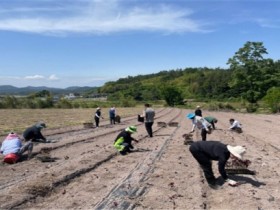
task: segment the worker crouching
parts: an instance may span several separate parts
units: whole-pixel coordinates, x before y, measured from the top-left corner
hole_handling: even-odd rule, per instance
[[[130,136],[134,133],[137,132],[137,128],[134,126],[130,126],[125,129],[126,130],[121,131],[116,138],[114,143],[114,147],[119,151],[121,155],[125,155],[132,151],[129,149],[134,149],[133,144],[132,146],[132,141],[138,142],[137,140]]]

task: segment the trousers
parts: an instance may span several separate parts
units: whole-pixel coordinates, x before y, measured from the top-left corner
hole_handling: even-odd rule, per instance
[[[153,137],[153,129],[152,131],[153,122],[145,122],[145,127],[147,132],[149,136],[149,137]]]
[[[200,165],[200,166],[203,171],[205,177],[208,184],[215,184],[216,179],[213,173],[212,166],[212,160],[209,159],[206,154],[201,151],[195,146],[191,145],[189,149],[192,155],[197,161]]]

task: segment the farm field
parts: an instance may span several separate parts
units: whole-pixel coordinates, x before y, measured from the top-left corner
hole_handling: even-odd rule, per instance
[[[92,122],[96,110],[88,108],[89,109],[0,109],[0,115],[2,119],[0,122],[0,136],[6,135],[8,133],[12,130],[18,133],[22,132],[28,127],[34,124],[39,121],[43,121],[47,123],[47,127],[51,129],[67,127],[76,126],[81,125],[86,122]],[[137,107],[139,108],[117,108],[117,114],[123,117],[134,115],[137,115],[137,113],[142,113],[143,108]],[[102,115],[106,121],[109,119],[108,113],[108,109],[104,108],[102,111]]]
[[[231,187],[224,183],[219,190],[214,190],[208,187],[204,180],[201,169],[189,151],[189,146],[184,144],[183,134],[188,133],[191,129],[191,121],[184,116],[192,110],[169,108],[157,108],[154,126],[154,138],[148,138],[144,124],[137,122],[136,117],[142,109],[118,109],[123,117],[121,123],[110,126],[106,109],[102,110],[105,119],[101,121],[99,128],[84,128],[81,123],[90,121],[94,110],[0,110],[1,114],[0,128],[3,141],[5,132],[8,132],[10,127],[16,127],[19,132],[24,128],[33,124],[38,120],[44,120],[49,126],[42,132],[48,139],[56,140],[56,143],[34,145],[33,159],[12,165],[0,164],[0,209],[165,209],[262,209],[279,209],[280,203],[280,143],[280,115],[249,114],[228,112],[213,112],[203,111],[203,116],[214,116],[219,120],[212,134],[208,135],[207,140],[218,140],[226,144],[234,145],[243,145],[248,149],[245,158],[253,161],[248,169],[256,171],[256,175],[229,175],[232,179],[240,182],[239,186]],[[118,133],[129,125],[137,125],[138,133],[132,135],[140,142],[134,145],[135,151],[125,156],[119,155],[113,147],[113,142]],[[241,135],[227,130],[229,117],[241,121],[244,131]],[[39,158],[47,154],[54,162],[41,162]],[[18,116],[17,120],[6,121],[9,115]],[[218,177],[217,164],[213,161],[213,167],[216,177]],[[165,127],[158,126],[158,122],[171,123]],[[193,135],[196,142],[200,135],[198,131]],[[41,118],[36,117],[39,111]]]

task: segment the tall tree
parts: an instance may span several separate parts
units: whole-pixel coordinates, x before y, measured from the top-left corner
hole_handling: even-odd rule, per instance
[[[230,87],[237,90],[241,95],[251,103],[255,103],[264,96],[266,90],[263,90],[262,82],[265,76],[262,70],[266,64],[265,60],[263,57],[263,55],[268,53],[262,42],[247,42],[244,46],[237,51],[233,57],[228,60],[228,64],[230,65],[230,70],[234,72],[232,72],[232,78],[230,83]]]
[[[176,88],[177,87],[168,86],[166,87],[162,90],[162,92],[163,96],[167,104],[167,105],[172,106],[172,107],[176,105],[180,105],[183,104],[183,99],[181,91]]]

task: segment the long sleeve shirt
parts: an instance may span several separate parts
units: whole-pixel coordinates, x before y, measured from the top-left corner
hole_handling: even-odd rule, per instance
[[[33,126],[28,128],[24,131],[23,136],[26,139],[24,140],[40,139],[46,140],[46,138],[42,135],[41,130],[42,129],[35,126]]]
[[[230,129],[237,128],[241,128],[241,125],[236,119],[231,125],[229,128]]]
[[[115,118],[115,109],[111,108],[109,111],[109,117],[111,118]]]
[[[145,119],[145,122],[154,122],[155,112],[151,107],[149,107],[145,109],[143,115]]]
[[[207,131],[209,130],[208,127],[211,127],[211,124],[204,119],[204,118],[199,116],[195,116],[192,120],[192,130],[190,131],[194,131],[195,127],[197,127],[199,129],[203,129],[203,128]]]
[[[217,121],[218,120],[214,117],[208,116],[209,117],[204,117],[204,119],[210,123]]]
[[[123,141],[120,143],[126,143],[131,146],[132,141],[135,140],[131,135],[130,133],[124,130],[120,133],[119,133],[115,140],[115,144],[120,138],[123,138]]]
[[[20,139],[16,138],[13,139],[5,140],[2,142],[1,149],[0,148],[1,154],[2,152],[4,156],[5,155],[12,153],[18,153],[20,149],[22,146],[22,141]]]
[[[230,153],[227,148],[227,145],[217,141],[199,141],[195,142],[191,145],[197,148],[199,152],[203,153],[210,159],[208,160],[213,160],[218,161],[218,168],[219,172],[224,179],[227,179],[228,177],[226,173],[225,168],[226,163],[230,156]]]
[[[101,118],[101,111],[99,110],[97,110],[95,114],[95,118]]]

